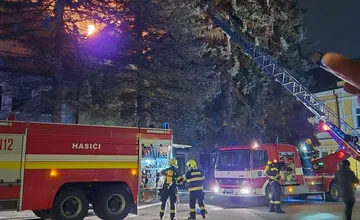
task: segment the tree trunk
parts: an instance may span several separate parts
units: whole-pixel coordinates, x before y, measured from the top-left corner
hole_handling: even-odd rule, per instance
[[[142,22],[144,19],[142,18],[143,14],[137,12],[134,24],[134,29],[135,37],[137,44],[135,49],[137,52],[137,61],[133,60],[137,68],[135,73],[136,77],[136,110],[135,115],[136,119],[136,123],[138,127],[148,127],[150,123],[150,115],[148,110],[150,103],[146,99],[146,91],[145,87],[148,86],[145,78],[146,72],[139,67],[146,61],[143,56],[142,58],[142,53],[145,47],[144,44],[144,40],[142,36],[142,33],[145,28]]]
[[[233,88],[231,76],[227,71],[222,71],[220,81],[221,79],[221,83],[222,97],[223,97],[222,102],[222,110],[221,112],[223,121],[226,126],[225,125],[223,136],[228,140],[234,141],[233,138],[234,138],[232,134],[233,129],[232,127],[233,121],[232,123],[233,117],[233,103],[234,105],[232,98]]]
[[[55,25],[55,40],[54,55],[55,61],[53,65],[53,71],[54,79],[52,89],[52,97],[53,107],[52,114],[53,122],[60,123],[61,121],[62,105],[64,97],[64,90],[62,85],[63,63],[63,59],[62,61],[64,50],[63,52],[64,39],[65,35],[64,24],[64,19],[63,17],[66,4],[66,0],[56,0],[56,4],[54,9],[55,19],[56,24]]]
[[[142,76],[142,72],[138,70],[137,69],[136,90],[137,91],[136,98],[136,112],[135,114],[137,122],[137,126],[140,127],[148,127],[150,119],[150,117],[147,106],[150,104],[148,103],[147,103],[145,94],[144,93],[144,87],[146,86],[144,80]]]

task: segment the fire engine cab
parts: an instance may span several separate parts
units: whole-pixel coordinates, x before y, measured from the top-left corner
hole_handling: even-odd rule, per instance
[[[286,144],[263,144],[259,145],[255,144],[252,146],[236,146],[224,147],[218,150],[215,161],[215,184],[212,190],[218,195],[236,197],[263,197],[266,204],[268,203],[271,196],[267,174],[264,171],[267,161],[283,161],[284,167],[280,170],[282,190],[282,195],[295,197],[301,199],[305,199],[308,195],[319,194],[328,201],[337,201],[339,198],[339,189],[336,183],[334,174],[336,170],[337,161],[344,159],[344,157],[338,157],[339,153],[327,156],[327,161],[332,160],[335,165],[331,167],[330,164],[326,164],[332,169],[322,170],[325,166],[319,167],[314,164],[324,164],[323,158],[312,162],[314,168],[309,175],[304,175],[304,171],[297,147]],[[312,163],[309,161],[310,168]]]
[[[98,218],[109,220],[123,219],[131,212],[136,212],[138,194],[141,148],[150,146],[155,147],[169,147],[172,143],[172,131],[168,129],[103,126],[39,123],[11,121],[0,121],[0,210],[32,210],[39,217],[60,220],[82,220],[87,216],[90,204]]]

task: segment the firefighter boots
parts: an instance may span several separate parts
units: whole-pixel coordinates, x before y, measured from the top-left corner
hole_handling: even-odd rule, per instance
[[[276,213],[285,213],[285,211],[281,209],[280,210],[276,210]]]
[[[196,215],[195,212],[190,212],[190,216],[186,219],[196,219]]]

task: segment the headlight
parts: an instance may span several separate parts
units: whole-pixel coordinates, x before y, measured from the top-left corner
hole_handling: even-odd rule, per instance
[[[250,194],[251,193],[251,189],[249,188],[241,188],[240,191],[241,194]]]
[[[220,191],[219,187],[215,186],[214,185],[213,190],[216,194],[217,193]]]

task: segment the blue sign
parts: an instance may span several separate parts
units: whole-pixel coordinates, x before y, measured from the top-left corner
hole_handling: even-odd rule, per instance
[[[166,122],[162,124],[162,128],[165,129],[169,129],[169,123],[166,123]]]
[[[331,129],[340,137],[344,140],[345,140],[345,134],[337,127],[331,124]]]

